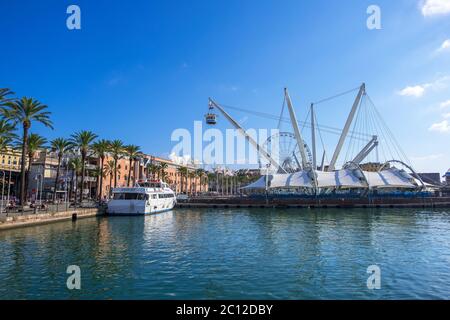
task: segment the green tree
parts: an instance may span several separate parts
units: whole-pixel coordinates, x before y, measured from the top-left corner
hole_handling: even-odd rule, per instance
[[[116,171],[116,162],[113,160],[108,160],[105,166],[105,173],[108,174],[110,179],[109,184],[109,194],[111,197],[112,187],[112,180],[114,175]]]
[[[194,171],[189,171],[188,174],[190,183],[189,190],[190,188],[190,193],[193,194],[195,190],[195,184],[196,172]]]
[[[0,88],[0,107],[5,105],[7,102],[12,101],[12,98],[8,98],[8,96],[10,96],[14,94],[10,89],[6,88]]]
[[[31,170],[33,159],[38,151],[46,149],[47,139],[42,136],[38,134],[30,133],[28,139],[28,146],[27,150],[28,162],[28,168],[26,172],[25,188],[25,192],[27,192],[29,184],[31,177]],[[22,148],[21,144],[19,144],[19,148],[23,149]]]
[[[180,191],[182,194],[185,190],[187,194],[187,190],[184,189],[187,189],[187,181],[188,171],[187,167],[181,166],[177,168],[177,172],[179,173],[180,177],[181,186]],[[183,179],[186,179],[186,188],[184,188],[184,183]]]
[[[110,148],[110,143],[108,140],[102,139],[92,144],[92,150],[100,160],[100,164],[99,169],[100,167],[102,171],[104,171],[105,163],[105,159]],[[103,186],[103,180],[102,175],[99,180],[98,187],[98,197],[101,201]]]
[[[72,147],[71,143],[68,139],[62,138],[57,138],[51,141],[51,150],[56,153],[57,153],[58,159],[58,163],[56,177],[54,185],[53,201],[55,202],[56,201],[58,182],[60,174],[60,169],[62,160],[65,154],[66,154],[70,151]]]
[[[110,151],[114,160],[115,165],[114,166],[114,188],[118,187],[117,186],[117,178],[118,160],[122,158],[124,154],[124,145],[122,141],[117,139],[110,142]]]
[[[130,185],[131,176],[132,168],[132,162],[136,160],[138,157],[142,155],[142,153],[139,146],[135,145],[128,145],[124,147],[124,151],[125,155],[129,158],[129,169],[127,183],[128,188]],[[134,178],[136,178],[136,175],[134,175]]]
[[[164,181],[167,177],[167,173],[166,171],[168,168],[168,164],[166,163],[160,163],[158,166],[159,178]]]
[[[155,175],[158,171],[158,166],[152,163],[148,163],[147,166],[147,168],[148,174],[149,172],[152,176],[153,179]]]
[[[80,152],[81,156],[81,162],[82,167],[81,172],[81,181],[80,204],[83,199],[83,194],[85,175],[85,169],[86,159],[88,154],[91,150],[91,146],[93,142],[97,139],[97,135],[90,131],[83,130],[71,135],[70,141],[71,143],[71,148],[76,149]]]
[[[0,137],[10,140],[17,140],[17,134],[15,133],[15,129],[16,129],[15,125],[6,119],[1,119],[0,122]]]
[[[206,182],[204,181],[207,179],[207,175],[205,170],[200,168],[196,170],[196,175],[199,179],[200,188],[200,192],[202,192],[204,188]]]
[[[24,97],[20,99],[6,102],[0,111],[3,117],[12,121],[15,125],[19,123],[22,125],[22,133],[21,178],[21,185],[20,200],[22,207],[24,204],[26,199],[25,194],[25,180],[26,160],[26,156],[28,152],[28,141],[29,131],[34,121],[42,124],[45,126],[53,129],[52,121],[50,119],[50,113],[47,106],[32,98]]]
[[[76,190],[74,200],[76,205],[77,200],[77,196],[76,192],[78,191],[78,176],[81,174],[82,170],[82,162],[80,158],[78,157],[74,157],[76,158],[72,158],[69,162],[69,168],[71,169],[72,173],[71,183],[70,188],[69,198],[72,198],[73,190],[74,185]]]

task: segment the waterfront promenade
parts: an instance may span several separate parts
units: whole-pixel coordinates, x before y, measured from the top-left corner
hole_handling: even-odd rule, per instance
[[[105,214],[103,208],[72,208],[58,207],[55,206],[48,209],[34,212],[33,210],[23,212],[0,213],[0,231],[2,230],[50,223],[69,220],[73,220],[101,215]]]

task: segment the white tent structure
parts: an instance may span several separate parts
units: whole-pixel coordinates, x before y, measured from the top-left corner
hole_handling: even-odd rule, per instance
[[[394,167],[377,172],[360,171],[349,169],[336,170],[331,172],[315,171],[315,177],[308,171],[301,171],[291,174],[278,174],[263,176],[253,183],[243,188],[244,189],[278,189],[297,189],[301,188],[322,190],[337,189],[364,189],[368,190],[381,189],[399,189],[408,190],[420,189],[424,186],[421,181],[405,171]],[[266,185],[266,176],[269,182]]]

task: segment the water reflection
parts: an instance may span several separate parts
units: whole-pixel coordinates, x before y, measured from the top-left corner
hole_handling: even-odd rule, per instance
[[[428,212],[405,209],[362,209],[358,210],[308,209],[271,210],[263,209],[197,210],[199,209],[173,211],[144,217],[116,217],[83,219],[76,222],[65,222],[0,232],[0,298],[104,299],[113,298],[127,299],[220,298],[304,299],[331,298],[345,299],[354,298],[447,298],[450,287],[447,275],[450,271],[450,214],[446,212]],[[65,286],[67,265],[80,265],[82,273],[82,291],[69,291]],[[382,269],[382,290],[372,292],[366,288],[367,266],[377,263]]]

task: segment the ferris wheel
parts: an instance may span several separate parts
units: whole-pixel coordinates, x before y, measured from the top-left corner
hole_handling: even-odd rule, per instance
[[[296,139],[294,134],[290,132],[279,132],[269,137],[262,146],[273,159],[276,159],[280,166],[279,168],[268,168],[273,173],[294,173],[302,170],[302,163],[300,151],[297,145]],[[259,156],[258,161],[260,170],[266,170],[267,166],[270,163],[263,157]],[[304,146],[308,160],[312,162],[312,155],[308,145],[304,142]]]

